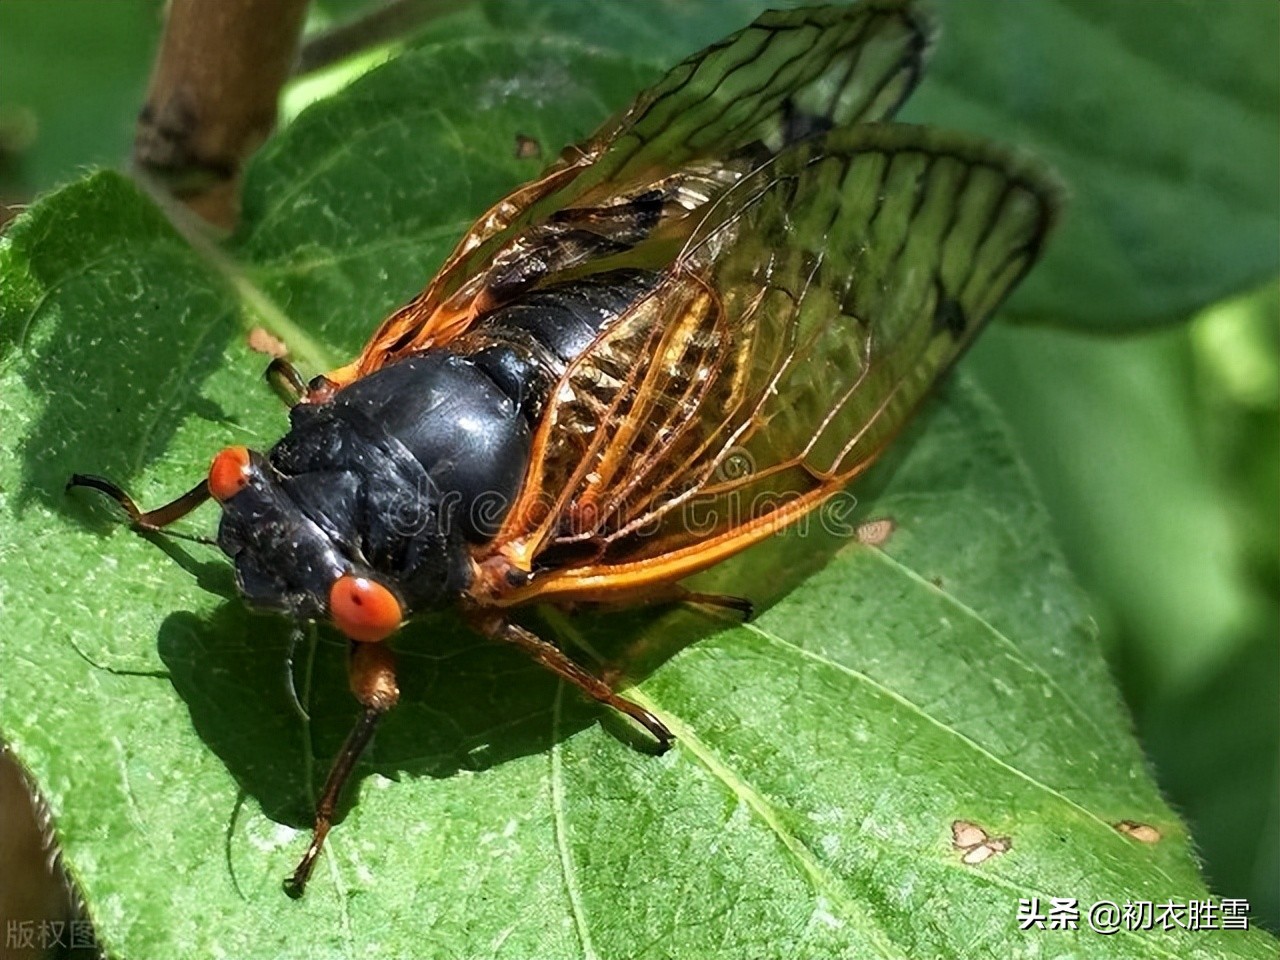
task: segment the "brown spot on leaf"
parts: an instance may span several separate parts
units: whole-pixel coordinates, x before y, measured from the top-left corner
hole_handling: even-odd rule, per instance
[[[860,523],[856,529],[855,533],[859,542],[868,546],[879,547],[887,541],[896,528],[896,522],[890,518],[880,518]]]
[[[1142,843],[1153,844],[1163,839],[1161,831],[1152,825],[1137,821],[1125,819],[1114,823],[1113,827],[1119,832]]]
[[[994,856],[1007,852],[1012,846],[1011,836],[991,837],[984,828],[973,822],[965,820],[956,820],[952,822],[953,847],[963,852],[961,862],[967,865],[975,866],[984,862]]]
[[[952,823],[953,845],[958,849],[967,849],[983,842],[987,839],[988,835],[980,826],[969,821],[957,820]]]
[[[288,349],[284,342],[262,327],[255,326],[247,333],[246,342],[250,349],[256,352],[276,358],[285,358],[288,354]]]
[[[989,839],[985,842],[969,849],[963,855],[961,859],[965,865],[979,865],[994,856],[1007,852],[1012,845],[1010,837],[998,837]]]
[[[517,133],[515,139],[515,155],[517,159],[530,159],[542,157],[542,147],[538,140],[522,134]]]

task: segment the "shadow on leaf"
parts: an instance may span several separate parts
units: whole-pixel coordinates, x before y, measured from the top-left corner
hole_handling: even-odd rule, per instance
[[[292,625],[280,618],[256,615],[237,602],[227,602],[207,619],[185,612],[169,615],[159,633],[158,648],[176,690],[187,704],[196,731],[268,817],[299,829],[311,826],[314,804],[331,762],[360,712],[346,682],[346,642],[326,628],[305,634],[290,656]],[[545,751],[553,744],[553,708],[558,680],[519,651],[478,637],[449,614],[437,614],[415,622],[395,639],[401,702],[387,715],[352,780],[374,773],[395,780],[402,776],[444,778],[462,771],[479,772],[518,757]],[[599,720],[620,739],[644,750],[643,735],[597,704],[573,696],[563,699],[558,735],[566,738]],[[643,622],[666,619],[649,610],[623,614],[592,614],[582,619],[613,639],[648,635]],[[702,617],[700,628],[666,632],[663,658],[721,625]],[[623,642],[600,645],[630,667]],[[339,822],[360,790],[353,782],[346,791]],[[290,675],[306,717],[299,712],[290,691]],[[555,636],[547,626],[538,625],[543,636]]]

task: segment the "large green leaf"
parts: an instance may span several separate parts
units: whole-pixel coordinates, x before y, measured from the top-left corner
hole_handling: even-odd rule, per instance
[[[44,200],[13,226],[0,251],[0,424],[10,456],[0,463],[1,728],[50,801],[67,859],[105,944],[118,956],[974,956],[1263,957],[1276,945],[1258,933],[1018,931],[1018,898],[1186,900],[1206,897],[1184,829],[1155,791],[1092,638],[1087,615],[995,412],[973,389],[958,383],[860,491],[863,516],[893,516],[899,529],[883,549],[853,546],[783,597],[833,546],[817,528],[768,543],[708,580],[774,602],[755,623],[735,627],[684,609],[591,619],[544,614],[539,627],[634,666],[637,695],[678,731],[678,747],[660,759],[632,748],[629,733],[513,653],[477,642],[442,614],[401,638],[405,701],[388,720],[306,899],[291,903],[278,886],[301,850],[315,788],[355,713],[343,679],[343,644],[323,630],[299,648],[293,671],[308,717],[295,713],[285,685],[288,628],[244,611],[218,552],[191,542],[148,542],[109,522],[100,505],[62,494],[66,474],[87,469],[120,478],[148,505],[186,488],[227,441],[267,445],[285,428],[243,334],[265,319],[314,362],[350,354],[380,314],[414,289],[481,206],[538,166],[515,157],[515,134],[533,135],[550,149],[583,133],[651,74],[630,62],[571,45],[489,40],[425,49],[401,58],[302,118],[264,153],[247,186],[244,229],[216,265],[188,246],[123,178],[102,173]],[[958,818],[1012,839],[1012,849],[970,866],[950,844]],[[1112,829],[1123,818],[1155,825],[1163,839],[1145,845]],[[215,514],[203,510],[184,528],[207,533]]]

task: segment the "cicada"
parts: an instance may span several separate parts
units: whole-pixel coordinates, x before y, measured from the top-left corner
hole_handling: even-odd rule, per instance
[[[682,581],[788,526],[828,500],[874,462],[1039,256],[1059,204],[1053,178],[1033,161],[971,137],[889,122],[922,76],[930,26],[908,2],[873,0],[855,5],[765,13],[743,30],[682,62],[590,137],[481,215],[421,294],[384,321],[354,361],[308,382],[279,360],[270,371],[293,395],[289,432],[265,454],[234,445],[215,455],[205,479],[169,505],[143,513],[121,489],[98,477],[71,478],[116,497],[138,528],[160,530],[211,497],[223,509],[216,542],[232,561],[245,601],[302,621],[328,621],[350,640],[349,681],[363,713],[334,763],[316,810],[313,839],[285,888],[300,895],[320,851],[345,782],[381,718],[400,697],[389,639],[416,612],[453,606],[480,635],[514,645],[584,693],[635,720],[665,747],[672,739],[664,723],[551,643],[511,619],[520,605],[693,600],[750,609],[743,599],[688,593]],[[751,470],[725,470],[732,456],[745,456]]]

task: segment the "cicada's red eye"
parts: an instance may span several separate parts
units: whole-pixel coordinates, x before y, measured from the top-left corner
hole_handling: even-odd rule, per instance
[[[388,588],[370,579],[349,574],[340,577],[332,584],[329,596],[330,615],[336,626],[350,639],[363,642],[376,642],[385,639],[401,625],[403,615],[399,601]]]
[[[250,453],[245,446],[231,446],[222,450],[213,458],[208,475],[208,485],[211,496],[221,502],[229,499],[246,487],[250,479],[251,463]]]

